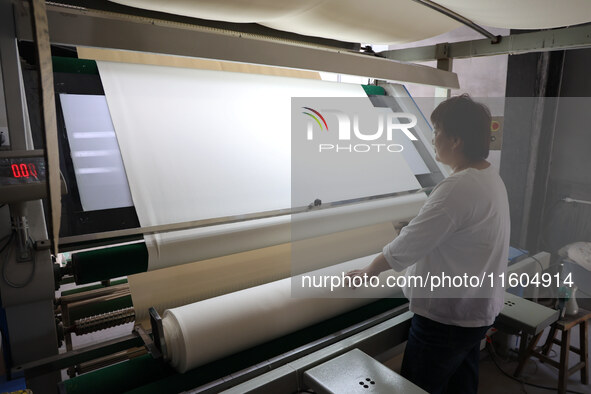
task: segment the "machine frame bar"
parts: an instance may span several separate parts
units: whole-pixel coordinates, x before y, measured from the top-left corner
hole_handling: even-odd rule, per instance
[[[458,77],[455,73],[426,66],[401,63],[370,54],[350,51],[306,43],[284,41],[272,38],[159,19],[121,14],[110,12],[48,4],[49,35],[53,44],[118,49],[238,62],[263,65],[355,75],[391,81],[401,81],[459,89]],[[32,32],[26,22],[19,18],[16,22],[18,39],[32,40]]]
[[[453,58],[457,59],[508,54],[513,55],[534,52],[542,52],[591,47],[591,24],[584,24],[570,27],[503,36],[498,44],[494,44],[488,39],[482,39],[450,43],[443,43],[434,45],[385,51],[378,54],[392,60],[414,62],[423,62],[436,60],[444,58]]]

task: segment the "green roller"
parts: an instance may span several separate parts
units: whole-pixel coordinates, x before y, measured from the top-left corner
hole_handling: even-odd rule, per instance
[[[92,60],[73,58],[66,57],[52,56],[52,63],[54,72],[58,72],[78,74],[86,74],[97,75],[99,74],[97,65],[96,61]]]
[[[69,394],[92,394],[115,393],[122,393],[130,390],[136,387],[168,377],[175,373],[172,368],[160,360],[155,360],[148,354],[89,373],[84,374],[60,383],[62,386],[62,392]]]
[[[365,92],[368,96],[373,95],[386,95],[385,89],[383,87],[375,85],[361,85]]]
[[[61,292],[61,297],[66,296],[74,294],[77,294],[89,291],[98,289],[105,288],[105,286],[101,284],[96,284],[94,285],[93,285],[77,288],[72,289],[64,291]],[[114,281],[110,282],[109,286],[116,286],[116,285],[128,283],[127,279],[121,279]]]
[[[76,253],[72,255],[73,274],[77,285],[86,284],[148,271],[148,251],[144,242],[131,244]]]

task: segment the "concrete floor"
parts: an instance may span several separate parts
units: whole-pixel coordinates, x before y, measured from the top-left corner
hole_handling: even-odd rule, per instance
[[[540,386],[545,386],[547,389],[533,387],[512,378],[517,365],[517,352],[518,344],[516,339],[510,347],[515,347],[515,351],[510,352],[510,356],[504,359],[499,356],[495,356],[498,367],[494,363],[490,353],[486,350],[482,350],[480,366],[479,394],[544,394],[557,392],[558,378],[558,370],[533,358],[529,359],[521,375],[520,380]],[[568,377],[568,389],[570,393],[578,393],[591,394],[591,385],[583,385],[580,380],[580,371]],[[395,371],[399,373],[402,360],[403,348],[399,348],[398,355],[383,363]],[[579,330],[578,326],[571,329],[571,346],[579,347]],[[558,361],[560,348],[554,344],[549,356]],[[579,361],[579,355],[569,352],[569,366],[573,365]],[[539,342],[540,346],[544,344],[549,331],[548,327]],[[588,350],[591,355],[591,338],[588,338]],[[500,372],[499,367],[507,373]]]

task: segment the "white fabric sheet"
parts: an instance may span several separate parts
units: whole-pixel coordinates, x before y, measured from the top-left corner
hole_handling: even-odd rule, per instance
[[[313,80],[145,65],[97,62],[120,147],[135,207],[142,227],[289,208],[291,204],[291,97],[367,97],[361,86]],[[189,239],[207,237],[212,229],[167,233],[146,237],[150,253],[149,270],[198,260],[192,254],[195,248],[164,247]],[[394,184],[407,186],[404,190],[420,188],[411,171],[397,171]],[[261,229],[260,221],[230,226],[241,231]],[[272,227],[286,219],[273,219],[268,221]],[[253,232],[249,239],[260,239],[259,234]],[[332,232],[352,227],[342,228],[332,227]],[[268,246],[262,243],[251,248]],[[305,234],[301,238],[316,236]],[[355,227],[372,223],[360,223]],[[227,244],[232,253],[232,244]]]
[[[281,30],[302,34],[346,41],[378,44],[383,43],[391,44],[416,41],[444,33],[462,25],[450,18],[411,0],[307,0],[299,1],[277,0],[257,0],[245,2],[238,0],[111,0],[118,3],[141,8],[205,19],[242,23],[257,23]],[[481,25],[500,28],[539,29],[573,25],[591,21],[591,0],[440,0],[435,2]]]
[[[395,43],[412,41],[440,34],[460,26],[459,23],[428,8],[409,0],[310,0],[296,1],[274,0],[256,0],[245,3],[239,0],[227,0],[223,1],[211,0],[114,0],[115,2],[136,7],[199,18],[239,23],[258,23],[272,28],[301,34],[355,42],[384,43]]]
[[[257,75],[119,63],[98,62],[102,81],[120,146],[134,201],[142,225],[170,223],[278,209],[290,207],[291,190],[290,177],[290,96],[362,97],[366,94],[360,86]]]
[[[461,0],[438,0],[437,3],[454,11],[478,24],[499,28],[520,29],[540,29],[574,25],[591,21],[591,1],[587,0]]]
[[[576,243],[569,244],[559,250],[558,253],[560,256],[568,258],[587,270],[591,272],[591,242],[574,242]]]
[[[290,78],[154,66],[98,62],[99,68],[140,224],[148,226],[291,207],[291,97],[367,97],[360,86]],[[424,194],[416,194],[296,215],[145,237],[150,255],[150,270],[185,263],[193,263],[128,278],[139,319],[146,307],[206,298],[201,302],[183,307],[183,312],[165,313],[167,327],[175,318],[179,326],[168,334],[175,367],[181,371],[351,309],[371,300],[325,300],[291,299],[290,279],[213,298],[219,294],[289,276],[292,270],[290,258],[294,256],[291,244],[278,244],[282,241],[301,240],[390,221],[376,236],[364,235],[373,238],[392,236],[392,222],[413,217],[425,199]],[[314,267],[335,263],[333,250],[343,243],[350,248],[337,262],[360,256],[361,243],[375,251],[379,246],[358,238],[337,237],[323,242],[311,241],[317,248],[334,243],[339,244],[314,254],[310,244],[293,243],[294,247],[313,255],[299,258]],[[420,187],[407,165],[395,173],[405,190]],[[154,279],[165,287],[157,294],[168,293],[171,298],[157,296],[158,304],[148,297],[157,291],[149,283]],[[357,267],[367,263],[370,256],[353,262],[340,270]],[[201,259],[245,251],[250,251],[196,263]],[[238,324],[242,335],[233,335]]]
[[[284,14],[280,17],[261,22],[266,26],[300,34],[336,39],[344,41],[378,44],[390,44],[415,41],[444,33],[460,26],[458,22],[411,0],[329,0],[319,2],[314,6],[297,13]]]

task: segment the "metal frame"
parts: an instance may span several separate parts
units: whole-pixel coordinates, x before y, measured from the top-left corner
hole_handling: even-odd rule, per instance
[[[406,311],[396,316],[390,317],[377,324],[362,331],[358,327],[353,336],[319,348],[312,353],[293,359],[288,363],[277,365],[270,371],[261,375],[250,376],[250,380],[244,381],[250,371],[239,372],[208,385],[202,386],[185,392],[189,394],[219,392],[225,389],[227,394],[250,392],[270,393],[283,392],[297,392],[306,389],[303,379],[303,375],[305,371],[356,348],[372,356],[377,356],[403,342],[407,339],[413,312]],[[257,370],[271,369],[269,365],[260,365]],[[268,360],[274,365],[274,360]],[[395,311],[403,307],[398,307]]]
[[[166,361],[168,361],[171,359],[167,348],[162,320],[160,316],[154,307],[150,307],[149,310],[151,329],[153,340],[153,345],[150,351],[155,359],[161,357]]]
[[[36,377],[41,376],[78,364],[132,348],[143,346],[144,343],[139,334],[133,333],[126,336],[108,341],[98,344],[74,350],[67,353],[52,356],[28,363],[20,365],[12,369],[11,373],[25,372],[25,376],[30,377]],[[44,391],[39,391],[40,393],[52,391],[47,385]]]
[[[281,67],[329,72],[354,75],[393,81],[402,81],[453,88],[459,88],[457,74],[425,66],[401,63],[373,55],[305,43],[292,42],[234,32],[160,19],[133,16],[102,11],[66,7],[58,5],[47,5],[49,32],[53,44],[109,48],[231,61]],[[21,17],[16,20],[18,39],[32,40],[32,34],[28,22]]]
[[[95,304],[131,295],[128,284],[120,284],[73,294],[60,297],[59,304],[62,317],[62,322],[64,329],[66,348],[68,351],[73,350],[71,338],[71,333],[76,332],[76,327],[75,322],[71,318],[71,313],[78,309],[84,310],[90,304]]]
[[[35,250],[32,262],[18,263],[15,258],[3,256],[8,260],[0,262],[5,266],[10,263],[10,275],[14,277],[26,277],[33,274],[32,267],[36,269],[28,284],[20,288],[11,287],[5,280],[0,280],[0,290],[2,298],[2,306],[5,310],[8,329],[7,335],[10,345],[11,359],[6,363],[21,364],[43,357],[47,357],[57,353],[57,338],[53,304],[54,296],[53,266],[48,249]],[[24,93],[14,20],[18,14],[27,23],[29,14],[24,11],[22,2],[13,2],[9,0],[0,0],[0,56],[10,140],[10,149],[22,151],[33,148],[32,139]],[[47,233],[41,200],[20,203],[19,210],[24,213],[28,212],[29,233],[32,238],[38,240],[47,240]],[[58,373],[51,373],[33,378],[26,376],[28,387],[37,392],[42,392],[48,387],[55,387],[60,378]],[[5,229],[12,231],[10,221],[0,223],[3,233]],[[30,155],[37,155],[39,151],[31,151]],[[11,153],[3,152],[4,157]]]
[[[127,284],[125,285],[118,285],[70,295],[62,296],[59,301],[59,312],[61,309],[61,317],[67,354],[73,351],[72,340],[72,333],[80,334],[77,329],[77,326],[80,321],[72,321],[71,317],[71,313],[78,309],[83,309],[89,305],[131,295]],[[128,359],[132,356],[127,352],[122,350],[120,354],[116,354],[102,357],[98,360],[85,361],[68,367],[67,374],[72,378],[77,374],[87,372],[102,366],[108,361],[112,363]],[[106,320],[113,319],[112,324],[107,324],[103,327],[96,327],[91,331],[96,331],[107,327],[126,323],[130,319],[124,320],[121,319],[117,320],[118,312],[125,312],[125,310],[120,310],[113,314],[98,315]],[[134,315],[134,308],[126,308]],[[81,319],[82,320],[92,320],[97,318]]]
[[[44,155],[44,151],[40,149],[36,150],[16,150],[4,151],[0,151],[0,158],[28,158],[43,157]]]
[[[314,352],[323,352],[323,348],[330,346],[337,346],[345,341],[352,345],[360,346],[367,341],[376,341],[375,337],[370,334],[380,333],[379,340],[383,342],[380,346],[374,346],[375,349],[380,349],[380,353],[385,349],[392,346],[392,333],[397,333],[398,343],[406,338],[412,312],[408,312],[408,304],[403,304],[327,336],[256,365],[252,367],[235,373],[223,380],[223,384],[219,389],[227,388],[289,363],[298,362],[298,360]],[[74,350],[70,352],[49,357],[18,366],[12,369],[13,374],[24,370],[28,376],[40,376],[52,371],[58,370],[123,351],[127,349],[143,346],[148,348],[154,358],[158,358],[162,349],[153,347],[155,342],[141,327],[136,327],[132,334],[98,344]],[[220,379],[212,383],[218,385]],[[378,354],[376,350],[371,354]],[[384,335],[388,335],[387,339]]]
[[[47,177],[47,203],[46,215],[49,221],[47,229],[50,230],[50,237],[53,254],[58,255],[58,242],[61,219],[61,201],[59,151],[56,118],[56,110],[52,63],[51,45],[49,39],[48,24],[45,0],[29,0],[30,24],[34,39],[38,64],[37,68],[38,74],[38,82],[41,101],[41,128],[43,135]]]
[[[439,4],[429,0],[412,0],[418,3],[436,11],[450,18],[455,20],[476,31],[481,34],[490,39],[492,44],[496,44],[501,41],[501,36],[496,36],[480,26],[463,16]]]
[[[379,55],[393,60],[413,62],[422,62],[454,57],[455,59],[506,54],[520,54],[534,52],[540,52],[591,47],[591,23],[569,27],[503,36],[499,44],[494,44],[488,39],[482,39],[450,43],[445,43],[421,47],[384,51],[379,53]]]
[[[28,145],[25,135],[28,121],[26,113],[24,94],[21,87],[21,80],[20,63],[15,32],[14,15],[17,11],[10,0],[0,0],[0,65],[2,73],[6,111],[9,132],[10,144],[10,148],[14,150],[26,150]]]

